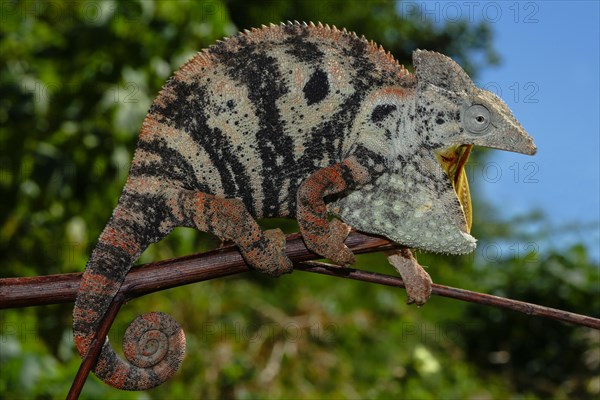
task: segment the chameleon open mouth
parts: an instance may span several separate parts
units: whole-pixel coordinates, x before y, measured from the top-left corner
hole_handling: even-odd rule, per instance
[[[457,145],[435,152],[436,156],[442,167],[447,174],[457,195],[460,204],[466,221],[466,233],[469,233],[472,225],[472,213],[470,193],[467,177],[464,167],[469,157],[472,145]]]

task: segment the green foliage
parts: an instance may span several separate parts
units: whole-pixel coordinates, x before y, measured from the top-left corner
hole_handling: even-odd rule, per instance
[[[488,371],[512,381],[516,390],[530,390],[544,397],[554,396],[584,398],[592,392],[598,393],[600,370],[600,333],[591,329],[556,323],[549,330],[546,321],[521,314],[504,312],[494,309],[470,306],[465,315],[467,319],[481,322],[466,332],[471,341],[466,348],[469,358]],[[600,317],[600,298],[597,293],[600,274],[598,266],[590,262],[585,248],[576,246],[559,253],[554,252],[538,257],[527,256],[511,262],[508,269],[502,271],[497,268],[486,269],[482,284],[490,293],[559,309],[573,310],[596,318]]]
[[[451,55],[473,73],[478,69],[472,53],[481,53],[486,63],[496,62],[489,26],[466,23],[431,24],[417,14],[402,15],[393,1],[304,0],[300,1],[140,1],[124,2],[2,2],[0,33],[0,239],[1,276],[31,276],[82,270],[91,249],[120,194],[143,115],[163,83],[177,67],[198,50],[241,29],[289,19],[321,21],[358,32],[384,45],[403,63],[410,64],[410,52],[418,46]],[[422,310],[404,305],[405,293],[389,288],[297,272],[275,280],[252,274],[174,289],[134,301],[123,308],[109,336],[118,347],[128,322],[141,313],[156,309],[176,316],[187,332],[188,354],[179,375],[160,387],[142,394],[116,391],[90,376],[83,392],[85,398],[329,398],[449,398],[591,397],[600,393],[598,380],[599,338],[595,331],[434,297]],[[500,294],[598,316],[598,264],[592,264],[584,249],[574,248],[563,254],[548,252],[534,256],[512,252],[491,260],[483,254],[473,257],[440,257],[418,254],[436,282]],[[0,311],[0,392],[3,398],[64,398],[80,363],[71,338],[71,305]],[[176,229],[169,238],[145,251],[142,263],[201,251],[216,242],[189,229]],[[474,226],[484,243],[499,243],[515,237],[511,225],[491,221],[492,209]],[[383,255],[359,256],[359,267],[391,274]],[[265,221],[292,232],[294,223]]]

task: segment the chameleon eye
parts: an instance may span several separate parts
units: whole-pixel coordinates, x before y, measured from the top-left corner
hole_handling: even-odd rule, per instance
[[[483,133],[488,127],[491,121],[491,113],[486,107],[482,105],[477,104],[469,107],[465,110],[463,121],[465,129],[470,133],[479,134]]]

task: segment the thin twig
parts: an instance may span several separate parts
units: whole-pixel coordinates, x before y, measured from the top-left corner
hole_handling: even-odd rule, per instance
[[[433,283],[432,288],[432,294],[464,301],[517,311],[529,315],[539,316],[600,330],[600,319],[539,305],[477,292],[442,285]],[[396,287],[405,287],[404,283],[401,278],[377,273],[342,267],[335,265],[319,262],[309,261],[295,264],[295,268],[304,271],[363,281]]]
[[[83,358],[80,366],[67,396],[66,400],[74,400],[78,399],[87,378],[91,370],[96,363],[109,331],[125,299],[122,295],[118,294],[112,302],[102,320],[98,330],[96,333],[88,351]]]

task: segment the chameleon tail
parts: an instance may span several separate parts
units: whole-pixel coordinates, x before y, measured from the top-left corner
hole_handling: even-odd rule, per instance
[[[148,226],[152,226],[154,221],[147,221],[152,212],[135,212],[136,207],[131,207],[131,197],[124,193],[93,251],[85,269],[75,304],[73,315],[74,338],[79,352],[82,356],[86,354],[103,317],[122,284],[131,267],[150,243],[160,240],[170,230],[148,234]],[[123,390],[144,390],[160,385],[174,374],[181,364],[185,351],[185,338],[183,331],[172,317],[161,313],[149,313],[138,317],[128,328],[124,338],[123,349],[128,362],[119,357],[106,339],[93,372],[107,384]]]

